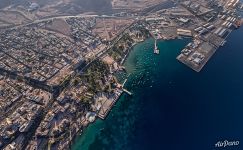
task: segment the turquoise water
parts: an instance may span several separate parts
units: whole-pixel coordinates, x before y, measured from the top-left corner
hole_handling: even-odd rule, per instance
[[[243,46],[238,39],[243,39],[243,28],[233,32],[228,39],[228,41],[224,47],[220,48],[200,73],[196,73],[189,68],[177,61],[176,57],[184,47],[191,39],[164,41],[159,41],[160,55],[153,55],[153,40],[149,39],[142,43],[138,44],[130,54],[125,63],[129,76],[126,88],[134,93],[134,96],[123,95],[105,121],[98,120],[87,128],[81,137],[77,138],[72,148],[74,150],[132,150],[136,149],[143,150],[151,149],[168,150],[211,150],[215,149],[214,144],[221,140],[243,140],[243,121],[242,123],[243,105],[243,66]],[[239,147],[232,147],[232,149],[239,149]]]
[[[144,87],[151,89],[154,82],[153,78],[160,77],[154,73],[158,68],[156,67],[159,63],[163,66],[163,70],[165,69],[173,74],[181,64],[176,61],[175,57],[180,51],[188,42],[190,40],[181,40],[165,42],[159,41],[159,48],[161,48],[160,55],[156,57],[153,53],[153,46],[154,44],[152,38],[142,43],[138,44],[130,54],[125,64],[127,70],[130,75],[126,84],[128,89],[135,93],[132,98],[126,95],[122,96],[115,107],[113,108],[111,113],[105,121],[98,120],[95,124],[90,125],[85,131],[83,135],[75,143],[72,149],[93,149],[97,149],[96,145],[99,146],[102,142],[102,148],[106,149],[104,145],[106,142],[109,147],[111,142],[110,140],[113,139],[112,142],[116,143],[118,149],[119,143],[125,143],[129,142],[129,138],[123,134],[129,135],[130,130],[134,130],[131,127],[134,122],[139,116],[139,103],[143,102],[139,100],[140,95],[139,90],[142,90],[135,87],[138,86],[142,86],[146,85],[148,87]],[[112,132],[112,134],[118,134],[123,136],[123,139],[116,140],[109,136],[109,132]],[[167,75],[162,78],[168,78]],[[117,127],[121,129],[116,131]],[[172,68],[168,63],[171,63]],[[160,59],[162,55],[163,59]],[[174,61],[168,61],[172,59]],[[112,126],[115,125],[116,127]]]

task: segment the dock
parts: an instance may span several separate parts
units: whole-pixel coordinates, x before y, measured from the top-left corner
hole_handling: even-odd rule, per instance
[[[116,95],[112,100],[108,100],[108,99],[103,102],[101,108],[98,113],[98,117],[102,119],[105,119],[107,115],[108,115],[112,108],[118,100],[120,97],[124,92],[131,96],[132,94],[133,93],[124,88],[124,84],[127,82],[127,78],[122,85],[120,84],[119,84],[115,93],[116,93]]]
[[[177,57],[176,59],[190,68],[197,72],[200,72],[217,50],[225,44],[227,38],[233,30],[233,21],[231,23],[224,20],[219,20],[217,25],[215,25],[208,23],[203,26],[197,27],[194,32],[193,41],[186,46]],[[230,18],[226,20],[235,20],[237,19],[233,17],[232,17],[227,17]],[[223,25],[225,24],[229,24],[227,26]],[[218,29],[215,27],[219,25]]]
[[[124,92],[131,96],[133,94],[131,92],[124,88],[124,86],[128,79],[125,79],[122,85],[121,86],[121,87],[123,91]],[[129,74],[129,76],[130,76],[130,75]]]
[[[111,104],[108,109],[106,109],[102,114],[101,110],[98,114],[98,116],[99,118],[104,120],[107,116],[112,108],[119,98],[118,98],[114,100]]]
[[[122,85],[123,88],[124,86],[127,81],[127,80],[126,78]]]
[[[112,101],[111,101],[107,99],[103,104],[102,102],[102,106],[98,113],[98,117],[102,119],[105,119],[113,107],[120,97],[122,95],[123,91],[119,89],[118,91],[117,89],[116,95],[113,99]]]
[[[185,55],[181,54],[177,57],[177,61],[178,60],[189,67],[190,68],[197,72],[200,72],[202,69],[213,55],[216,51],[218,49],[213,48],[209,51],[211,52],[206,56],[208,57],[202,56],[202,58],[204,57],[203,61],[199,62],[200,60],[198,62],[196,58],[193,62],[193,60],[189,58],[189,61]]]
[[[131,97],[132,93],[126,89],[123,88],[123,91],[129,95],[130,95]]]

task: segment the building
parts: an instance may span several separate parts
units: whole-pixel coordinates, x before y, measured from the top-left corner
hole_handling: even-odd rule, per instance
[[[192,35],[192,34],[191,30],[177,29],[177,34],[181,36],[187,36],[191,37]]]
[[[36,10],[40,7],[39,4],[35,3],[30,3],[32,4],[28,7],[30,8],[27,10],[31,12]]]

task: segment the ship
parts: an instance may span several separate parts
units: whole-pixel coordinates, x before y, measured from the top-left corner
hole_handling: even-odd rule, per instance
[[[155,39],[154,49],[154,53],[157,54],[159,54],[159,50],[157,44],[157,39]]]
[[[235,25],[237,29],[241,27],[242,21],[241,20],[237,20],[235,24]]]
[[[224,46],[227,41],[225,40],[221,42],[220,45],[220,46]]]

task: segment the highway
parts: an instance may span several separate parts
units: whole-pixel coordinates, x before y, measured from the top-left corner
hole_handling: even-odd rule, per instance
[[[81,14],[79,15],[75,15],[63,16],[59,16],[47,18],[42,19],[38,20],[35,20],[31,22],[24,24],[18,25],[13,27],[7,28],[11,30],[12,29],[16,29],[20,27],[28,26],[34,24],[43,22],[48,21],[50,21],[56,19],[62,19],[75,18],[73,17],[80,18],[88,18],[92,17],[101,18],[111,18],[122,19],[124,18],[129,19],[133,19],[137,17],[119,17],[115,16],[101,15],[103,16],[95,15],[85,15]]]

